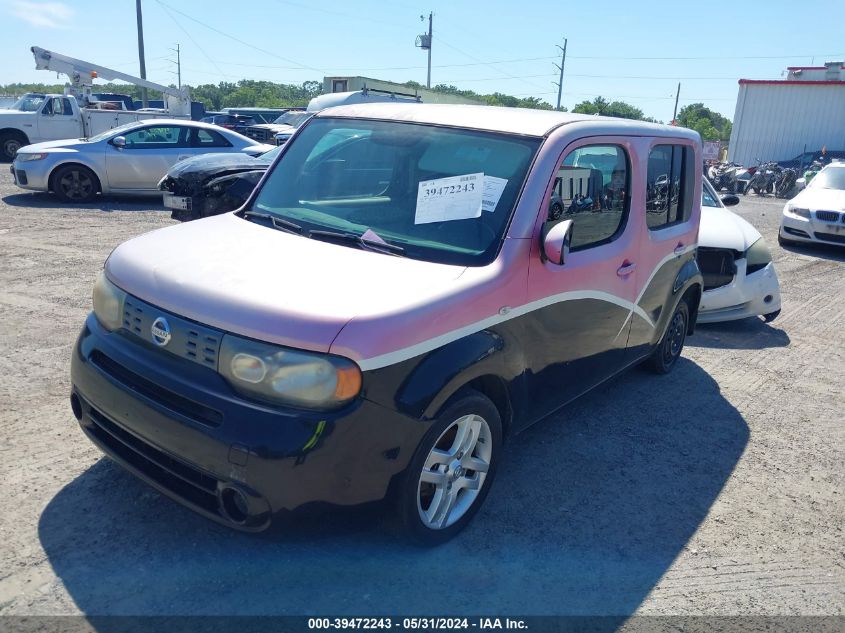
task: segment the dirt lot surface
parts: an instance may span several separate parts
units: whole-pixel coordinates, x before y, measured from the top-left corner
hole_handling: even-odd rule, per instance
[[[511,441],[490,499],[471,527],[455,541],[431,551],[410,546],[397,536],[392,522],[378,509],[301,518],[268,535],[250,536],[219,527],[159,495],[105,459],[81,434],[69,407],[69,361],[73,342],[89,309],[92,281],[112,248],[128,238],[172,223],[155,200],[106,200],[90,206],[63,206],[47,195],[20,193],[6,172],[0,173],[0,493],[0,614],[502,614],[841,614],[845,611],[845,429],[845,357],[842,328],[845,323],[845,250],[778,247],[775,239],[781,201],[748,197],[736,210],[759,228],[772,246],[782,284],[783,315],[769,326],[758,320],[699,327],[677,369],[665,378],[635,368]]]

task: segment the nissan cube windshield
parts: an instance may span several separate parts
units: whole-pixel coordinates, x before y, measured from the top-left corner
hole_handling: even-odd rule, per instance
[[[467,130],[382,121],[318,118],[309,123],[281,159],[258,194],[247,219],[270,222],[310,237],[440,263],[478,266],[492,262],[540,140]]]

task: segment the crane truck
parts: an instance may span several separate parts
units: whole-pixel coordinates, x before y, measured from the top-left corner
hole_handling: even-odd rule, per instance
[[[189,91],[161,85],[108,68],[37,47],[31,47],[37,69],[49,70],[66,75],[70,81],[65,87],[63,94],[29,93],[24,95],[10,108],[0,110],[0,160],[11,161],[20,147],[39,142],[72,138],[86,138],[123,124],[150,118],[190,118],[191,104]],[[118,80],[161,92],[166,100],[167,109],[132,109],[129,100],[121,100],[119,96],[93,93],[95,78]]]

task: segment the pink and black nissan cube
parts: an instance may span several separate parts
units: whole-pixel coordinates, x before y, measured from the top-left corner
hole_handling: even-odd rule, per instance
[[[478,510],[492,486],[504,440],[629,367],[644,362],[661,374],[672,370],[694,325],[703,282],[695,260],[701,201],[700,139],[694,131],[646,123],[556,112],[459,105],[371,104],[325,109],[297,131],[240,211],[157,230],[116,247],[95,284],[92,310],[79,337],[72,361],[72,408],[87,436],[115,461],[163,493],[211,519],[242,530],[264,530],[278,514],[312,504],[347,506],[392,498],[409,534],[426,543],[438,543],[458,533]]]

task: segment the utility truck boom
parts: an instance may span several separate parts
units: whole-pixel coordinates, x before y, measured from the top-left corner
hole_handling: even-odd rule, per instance
[[[20,147],[39,142],[91,136],[123,124],[150,118],[191,118],[191,105],[189,91],[161,85],[114,70],[37,47],[31,47],[37,69],[49,70],[66,75],[70,81],[62,94],[27,93],[8,109],[0,110],[0,160],[11,161]],[[94,78],[123,81],[163,93],[167,106],[167,110],[155,109],[134,110],[128,97],[121,99],[122,95],[97,95],[92,92]]]
[[[34,46],[30,49],[34,55],[37,69],[49,70],[66,75],[70,79],[71,93],[85,108],[90,104],[93,78],[99,78],[109,80],[119,80],[163,93],[171,115],[191,115],[190,95],[187,88],[179,89],[162,85],[115,70]]]

